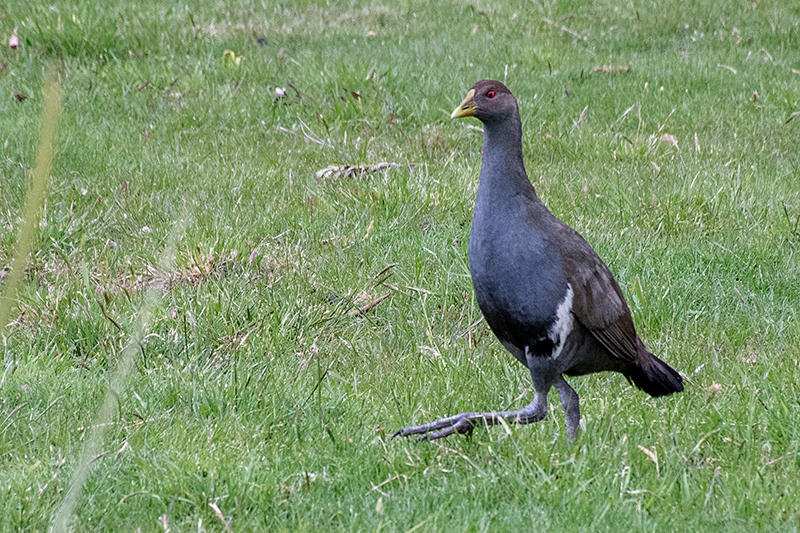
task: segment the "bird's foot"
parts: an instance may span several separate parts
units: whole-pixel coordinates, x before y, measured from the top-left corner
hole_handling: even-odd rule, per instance
[[[391,438],[400,436],[405,437],[413,435],[420,435],[420,441],[433,440],[444,437],[457,432],[457,433],[471,435],[473,428],[479,420],[487,417],[491,417],[494,413],[461,413],[454,416],[440,419],[430,423],[417,426],[406,427],[394,433]]]
[[[542,420],[546,416],[547,410],[546,394],[537,392],[532,403],[524,409],[517,411],[491,412],[475,413],[467,412],[445,418],[423,425],[408,427],[400,430],[393,434],[392,439],[399,436],[406,437],[412,435],[420,435],[420,440],[433,440],[447,436],[457,432],[461,434],[471,434],[475,426],[482,424],[488,426],[499,424],[503,420],[509,423],[526,424]]]

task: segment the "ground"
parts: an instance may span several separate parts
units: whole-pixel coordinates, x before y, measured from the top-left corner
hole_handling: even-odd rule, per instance
[[[207,531],[584,531],[629,529],[633,531],[797,531],[800,527],[800,305],[800,4],[779,1],[555,2],[318,2],[60,2],[0,2],[0,267],[10,265],[38,148],[45,72],[57,72],[63,95],[49,194],[18,298],[4,333],[0,395],[0,530],[43,531],[62,518],[76,530]],[[583,430],[577,444],[568,444],[557,396],[550,395],[551,415],[538,425],[498,427],[431,443],[389,439],[394,430],[461,411],[520,408],[532,400],[531,378],[482,323],[470,283],[466,249],[480,164],[480,122],[447,118],[474,82],[485,77],[503,80],[520,100],[527,170],[540,196],[557,216],[581,232],[610,266],[628,299],[639,333],[654,353],[684,373],[686,392],[656,400],[630,387],[620,375],[604,374],[569,379],[582,398]],[[16,26],[20,46],[7,46]]]

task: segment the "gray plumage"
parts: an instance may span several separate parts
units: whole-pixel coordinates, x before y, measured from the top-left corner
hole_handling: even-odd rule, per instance
[[[568,439],[577,439],[580,417],[578,396],[562,375],[574,376],[603,371],[620,371],[632,384],[655,397],[683,391],[682,376],[648,351],[636,333],[629,309],[614,276],[587,242],[574,230],[555,217],[539,199],[525,171],[522,154],[522,129],[517,103],[510,91],[500,81],[484,80],[475,84],[462,103],[452,114],[453,118],[473,116],[484,122],[484,134],[481,172],[469,244],[469,265],[478,304],[489,326],[503,345],[530,371],[535,391],[532,403],[520,411],[475,413],[463,413],[427,424],[402,429],[393,436],[421,435],[423,439],[436,439],[456,432],[469,433],[478,424],[495,425],[501,419],[522,424],[541,420],[547,413],[547,394],[552,386],[558,391],[566,416]]]

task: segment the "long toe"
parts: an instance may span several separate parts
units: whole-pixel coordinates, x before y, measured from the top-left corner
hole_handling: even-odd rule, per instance
[[[392,438],[399,436],[406,437],[412,435],[426,434],[456,426],[463,420],[468,417],[468,413],[462,413],[462,414],[440,419],[433,422],[417,426],[406,427],[393,434]],[[467,432],[459,430],[460,433]]]
[[[427,433],[420,437],[420,440],[434,440],[451,435],[451,434],[455,433],[471,435],[474,428],[474,422],[469,417],[465,416],[458,419],[455,423],[437,431],[432,431]]]
[[[392,436],[393,439],[397,437],[407,437],[413,435],[418,435],[427,433],[431,430],[427,427],[431,424],[426,424],[424,425],[407,427],[397,431]]]
[[[413,435],[423,435],[443,429],[449,428],[453,425],[452,423],[442,424],[442,419],[431,423],[415,426],[411,426],[402,429],[393,434],[392,438],[399,437],[397,436],[406,437]]]
[[[434,422],[418,426],[412,426],[399,430],[392,435],[393,439],[399,436],[404,437],[415,435],[421,435],[420,440],[431,440],[451,434],[455,431],[454,424],[451,423],[444,425],[438,423],[442,421],[439,421]]]
[[[435,440],[441,438],[446,437],[456,432],[455,426],[450,426],[438,431],[428,432],[420,436],[418,440],[419,442]]]

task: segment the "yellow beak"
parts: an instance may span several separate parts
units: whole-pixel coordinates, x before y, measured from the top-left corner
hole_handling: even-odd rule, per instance
[[[462,102],[452,113],[450,119],[469,117],[474,116],[477,109],[474,99],[474,89],[470,89]]]

